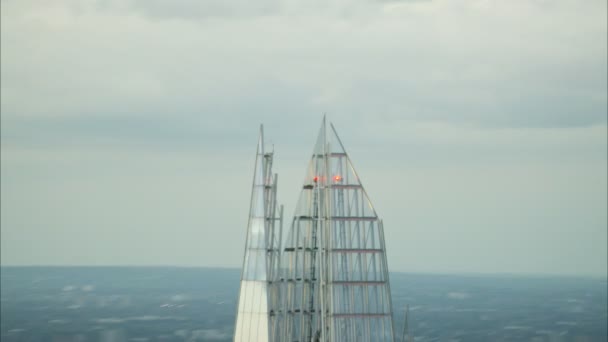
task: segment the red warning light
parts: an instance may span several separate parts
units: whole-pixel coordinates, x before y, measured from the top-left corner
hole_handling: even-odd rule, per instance
[[[318,176],[315,176],[313,179],[314,182],[316,183],[318,180]]]
[[[337,182],[341,181],[342,179],[343,178],[339,175],[335,175],[337,176],[334,176],[334,180]]]

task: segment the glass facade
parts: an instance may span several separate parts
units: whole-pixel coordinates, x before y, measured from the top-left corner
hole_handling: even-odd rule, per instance
[[[394,341],[390,288],[382,222],[378,216],[333,126],[327,127],[324,119],[308,167],[293,219],[278,253],[274,252],[282,238],[268,222],[275,222],[276,203],[276,182],[268,183],[268,166],[256,164],[256,175],[241,289],[242,296],[244,283],[265,281],[264,293],[266,301],[268,335],[263,341],[299,342],[320,341]],[[259,183],[274,191],[257,193],[255,189]],[[266,205],[262,211],[256,207],[259,202],[270,203],[275,209],[269,210]],[[258,179],[257,172],[262,172],[264,176]],[[258,152],[258,159],[265,154]]]

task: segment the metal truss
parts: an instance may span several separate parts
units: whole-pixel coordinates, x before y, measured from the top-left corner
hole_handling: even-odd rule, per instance
[[[248,237],[240,297],[250,281],[265,282],[263,290],[268,307],[258,310],[246,303],[241,311],[242,302],[239,298],[239,313],[235,341],[322,342],[351,342],[355,341],[376,342],[394,341],[390,286],[382,221],[378,216],[333,126],[327,127],[324,118],[317,140],[290,228],[279,255],[277,241],[281,241],[280,227],[277,239],[274,222],[281,219],[282,215],[276,215],[276,175],[273,182],[254,181],[254,193],[248,234],[263,224],[251,222],[263,217],[266,246],[258,245]],[[242,316],[261,325],[267,324],[267,336],[258,335],[254,338],[244,339],[244,330],[238,326]],[[270,206],[260,213],[254,210],[254,203],[257,183],[270,190],[257,195],[263,203],[269,202]],[[255,276],[247,276],[252,268],[258,270],[260,260],[267,265],[265,274],[254,272]],[[257,248],[261,248],[267,253],[265,257],[258,254],[255,263],[247,262]],[[248,310],[260,315],[257,319],[240,313]],[[259,166],[256,160],[256,171],[265,172],[270,166]],[[266,321],[260,317],[266,312]]]

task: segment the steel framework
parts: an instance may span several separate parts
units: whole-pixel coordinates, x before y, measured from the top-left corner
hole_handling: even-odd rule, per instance
[[[234,342],[247,342],[270,341],[269,318],[270,308],[276,305],[276,299],[273,299],[273,294],[278,292],[272,288],[276,285],[272,282],[277,276],[279,262],[281,234],[282,230],[277,228],[282,226],[282,219],[283,207],[279,206],[278,211],[276,197],[278,174],[272,174],[273,152],[265,152],[263,127],[260,127],[260,133],[257,148],[246,242],[242,271],[234,338]]]
[[[265,281],[266,286],[259,291],[265,295],[267,306],[257,312],[260,317],[256,321],[260,325],[267,324],[267,336],[256,335],[253,339],[243,338],[244,329],[239,330],[243,302],[239,298],[239,311],[235,341],[315,342],[394,341],[390,287],[382,220],[378,216],[333,126],[328,128],[324,118],[313,152],[291,226],[282,247],[278,247],[276,238],[266,239],[267,246],[258,246],[266,250],[267,273],[252,278],[244,276],[252,266],[247,261],[254,245],[248,237],[240,297],[250,281]],[[266,202],[266,196],[276,208],[276,176],[273,182],[267,186],[272,189],[259,199]],[[265,221],[275,222],[278,216],[264,210]],[[275,225],[265,224],[269,227],[265,232],[271,235],[276,233]],[[250,217],[249,235],[253,229]],[[256,161],[256,175],[259,166]],[[260,318],[266,313],[267,319]],[[252,195],[252,214],[254,207]]]

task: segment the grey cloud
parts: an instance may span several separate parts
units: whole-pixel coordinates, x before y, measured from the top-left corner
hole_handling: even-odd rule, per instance
[[[324,112],[360,119],[372,116],[391,121],[402,119],[441,121],[496,126],[562,127],[606,123],[607,100],[605,79],[606,69],[605,27],[595,23],[605,18],[603,1],[580,5],[564,1],[551,8],[526,2],[517,2],[494,9],[477,3],[439,1],[411,5],[418,6],[376,11],[348,19],[337,16],[312,15],[296,20],[288,16],[261,17],[253,20],[217,21],[198,26],[179,21],[160,22],[152,19],[136,19],[117,10],[102,15],[89,9],[78,14],[67,12],[57,17],[45,16],[33,22],[28,15],[3,16],[3,37],[2,111],[5,116],[22,115],[94,116],[130,113],[160,115],[194,113],[209,117],[229,115],[266,118],[272,113],[296,117],[306,113],[314,115]],[[126,3],[126,13],[132,10],[171,15],[175,12],[197,15],[206,11],[207,2],[146,2]],[[221,2],[228,11],[245,11],[249,7],[265,6]],[[561,21],[581,19],[574,29]],[[526,13],[523,20],[508,12],[516,10]],[[46,6],[29,10],[43,16]],[[20,7],[10,2],[3,13]],[[268,2],[268,7],[279,8],[284,5]],[[101,6],[120,6],[111,1]],[[19,37],[9,34],[22,29]],[[347,6],[336,1],[335,7]],[[525,21],[536,15],[536,21]]]
[[[55,263],[66,263],[78,256],[81,263],[152,263],[197,264],[223,253],[226,267],[239,265],[242,244],[233,242],[246,220],[251,167],[258,124],[265,123],[269,142],[277,145],[276,169],[281,175],[280,195],[290,213],[323,111],[335,123],[379,211],[386,216],[390,258],[412,261],[400,269],[453,270],[459,262],[481,271],[493,270],[519,243],[526,247],[504,271],[554,271],[580,273],[575,263],[587,265],[585,272],[606,273],[606,1],[480,1],[458,0],[410,1],[227,2],[211,1],[2,1],[1,24],[2,262],[39,263],[27,248]],[[462,246],[470,246],[472,240],[489,251],[482,261],[477,254],[461,255]],[[170,256],[156,253],[168,240],[184,246]],[[139,255],[130,251],[133,239],[146,238]],[[456,265],[444,265],[436,256],[452,253]],[[537,248],[549,240],[556,243],[542,252],[547,261],[539,259]],[[447,247],[435,241],[438,234],[457,242]],[[122,255],[109,255],[104,248],[117,243]],[[421,248],[403,250],[403,240]],[[209,227],[223,227],[210,238]],[[576,247],[575,258],[562,253]]]
[[[166,1],[152,0],[130,0],[126,1],[98,0],[97,5],[99,9],[111,12],[126,12],[136,13],[144,17],[156,20],[170,20],[174,19],[201,22],[218,19],[243,19],[263,16],[312,14],[319,13],[330,13],[348,16],[352,10],[362,7],[369,8],[375,1],[367,1],[351,2],[335,0],[331,1],[313,1],[301,2],[289,0],[231,1],[211,0],[207,1],[185,0]]]
[[[148,17],[158,19],[168,19],[175,18],[191,20],[202,20],[210,18],[223,18],[252,16],[269,15],[278,13],[280,9],[280,1],[274,0],[248,1],[224,1],[216,0],[204,1],[188,0],[164,1],[154,0],[150,1],[144,0],[131,0],[119,6],[126,7],[130,10]],[[117,3],[113,1],[101,0],[99,2],[100,7],[112,9]]]

